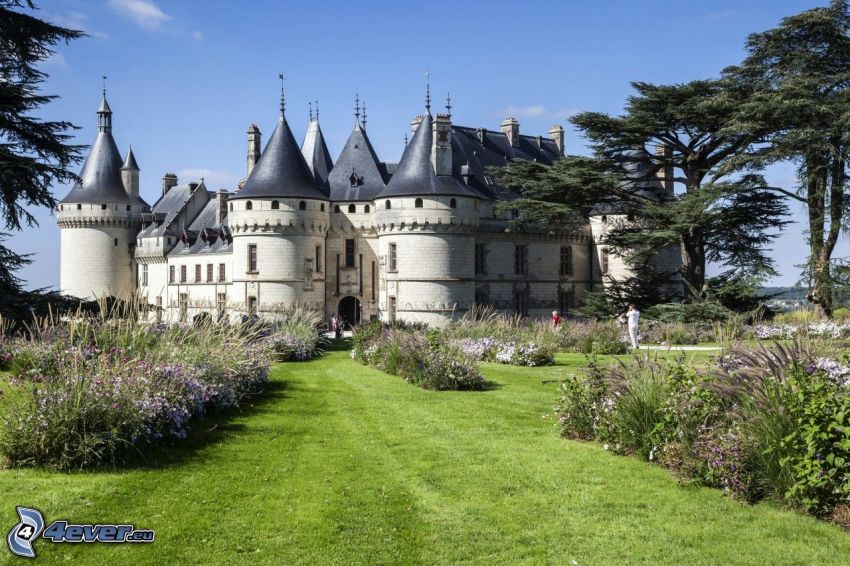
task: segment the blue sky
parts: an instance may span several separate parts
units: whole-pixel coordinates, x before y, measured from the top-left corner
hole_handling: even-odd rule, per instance
[[[829,2],[789,0],[723,0],[695,2],[665,0],[535,1],[331,1],[291,2],[285,1],[41,0],[39,14],[45,19],[89,33],[89,37],[59,48],[57,55],[43,64],[50,77],[43,92],[62,96],[42,110],[43,118],[69,120],[79,126],[78,143],[89,144],[94,138],[102,75],[107,75],[115,138],[123,154],[131,143],[141,169],[141,196],[153,204],[160,192],[160,179],[165,172],[177,172],[182,183],[204,176],[210,188],[231,187],[245,174],[246,128],[255,122],[267,137],[276,122],[279,91],[278,72],[286,74],[287,117],[297,138],[302,139],[308,119],[308,101],[320,100],[322,127],[334,159],[351,131],[355,92],[368,104],[368,132],[381,159],[398,160],[411,118],[423,110],[424,72],[430,71],[436,107],[451,92],[455,123],[496,129],[507,114],[519,118],[522,132],[545,134],[554,122],[565,125],[567,152],[588,153],[583,141],[566,121],[573,112],[589,110],[619,113],[630,91],[629,81],[672,83],[715,76],[726,66],[741,61],[746,35],[775,26],[781,18]],[[34,254],[34,263],[20,272],[29,287],[59,286],[59,234],[53,217],[44,210],[35,212],[41,226],[13,235],[10,246],[17,252]],[[787,228],[771,252],[782,274],[772,282],[789,286],[796,281],[807,249],[801,224]],[[769,172],[769,180],[788,189],[795,185],[793,169],[779,166]],[[61,199],[69,187],[57,186],[54,193]],[[842,242],[837,255],[847,255],[847,242]],[[803,219],[801,208],[793,204],[795,218]]]

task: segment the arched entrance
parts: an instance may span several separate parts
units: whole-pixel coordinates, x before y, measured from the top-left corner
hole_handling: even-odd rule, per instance
[[[360,324],[361,308],[360,301],[356,298],[352,296],[346,296],[339,302],[338,309],[338,316],[345,320],[347,329],[349,325]]]

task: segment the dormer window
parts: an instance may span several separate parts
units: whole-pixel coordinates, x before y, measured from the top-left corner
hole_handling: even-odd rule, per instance
[[[276,210],[280,209],[280,205],[279,201],[275,200],[273,200],[271,204],[271,209]]]
[[[252,210],[253,207],[252,202],[253,201],[246,201],[246,210]]]
[[[352,172],[351,176],[349,178],[350,186],[355,187],[355,186],[359,186],[363,184],[363,179],[362,177],[357,175],[356,173]]]
[[[422,208],[423,206],[423,201],[421,198],[417,198],[416,200],[415,198],[415,208]]]
[[[306,210],[306,202],[304,201],[300,201],[299,204],[299,210]]]
[[[491,176],[485,175],[484,178],[486,184],[488,185],[492,185],[494,184],[493,180]]]

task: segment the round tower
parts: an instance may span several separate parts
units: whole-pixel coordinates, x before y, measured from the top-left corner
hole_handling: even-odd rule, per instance
[[[387,187],[375,198],[376,220],[382,269],[385,284],[381,285],[380,304],[382,319],[386,321],[402,320],[440,326],[461,316],[473,304],[475,296],[474,271],[475,234],[478,228],[480,195],[452,175],[451,138],[451,122],[448,114],[438,114],[434,120],[429,113],[414,122],[416,131]]]
[[[134,248],[143,213],[150,211],[147,203],[138,196],[138,168],[131,151],[128,155],[126,169],[112,135],[112,113],[104,93],[98,112],[98,133],[79,175],[80,179],[65,198],[57,204],[56,215],[61,235],[60,292],[77,298],[91,300],[110,296],[128,298],[135,291],[136,283]]]
[[[324,244],[329,222],[328,199],[316,182],[294,138],[285,118],[282,97],[280,117],[276,128],[244,185],[228,202],[228,218],[233,237],[233,295],[236,302],[243,304],[244,313],[272,317],[280,310],[299,303],[320,311],[324,304],[325,287],[324,274]]]

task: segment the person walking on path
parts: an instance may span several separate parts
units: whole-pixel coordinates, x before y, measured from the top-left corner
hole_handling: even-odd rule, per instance
[[[560,325],[562,320],[560,316],[558,311],[553,311],[552,314],[551,320],[553,327],[557,329]]]
[[[628,309],[624,316],[627,320],[629,338],[634,349],[639,349],[638,331],[640,312],[634,304],[629,304]]]
[[[339,338],[340,336],[339,327],[339,323],[338,319],[336,315],[333,315],[331,319],[331,331],[333,332],[334,338]]]

